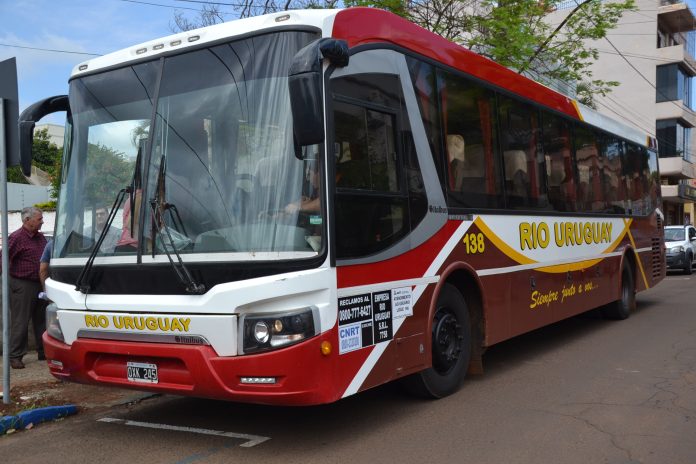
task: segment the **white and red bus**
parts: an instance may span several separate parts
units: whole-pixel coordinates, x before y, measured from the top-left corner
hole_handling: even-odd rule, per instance
[[[635,293],[656,285],[665,275],[656,148],[653,140],[520,75],[389,13],[374,9],[357,9],[292,11],[225,23],[148,42],[79,64],[70,78],[70,94],[40,101],[25,111],[20,122],[25,166],[33,121],[50,112],[68,109],[64,160],[48,291],[51,301],[44,340],[50,373],[63,380],[246,402],[301,405],[329,402],[401,378],[413,389],[436,398],[456,392],[468,372],[480,370],[485,347],[600,306],[608,318],[625,319],[635,307]]]

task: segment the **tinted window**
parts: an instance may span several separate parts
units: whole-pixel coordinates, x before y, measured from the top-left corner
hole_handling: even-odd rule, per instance
[[[577,125],[575,132],[575,152],[577,165],[578,179],[577,193],[578,203],[578,211],[593,212],[604,211],[605,207],[604,194],[601,175],[602,164],[603,158],[601,154],[599,143],[596,135],[591,129]]]
[[[549,203],[556,211],[565,212],[575,211],[576,205],[576,186],[572,154],[571,124],[565,119],[546,113],[542,111],[543,135],[543,147],[545,158],[547,186]]]
[[[437,168],[439,176],[443,178],[443,164],[441,130],[439,102],[438,81],[434,67],[421,61],[408,57],[407,60],[412,81],[421,116],[435,164]]]
[[[605,135],[603,138],[602,150],[603,158],[603,167],[602,171],[603,179],[604,197],[607,204],[608,211],[621,214],[625,213],[625,204],[627,197],[625,178],[623,174],[621,157],[623,142],[618,140],[615,136]]]
[[[443,116],[442,129],[445,136],[448,195],[448,206],[491,208],[502,208],[504,204],[500,179],[500,166],[495,149],[494,96],[493,92],[478,85],[467,79],[439,70],[443,83]]]
[[[508,207],[513,208],[546,207],[548,203],[545,190],[544,159],[537,154],[537,145],[539,141],[539,128],[537,108],[500,95],[499,102],[500,142],[503,158],[505,177],[505,189]]]

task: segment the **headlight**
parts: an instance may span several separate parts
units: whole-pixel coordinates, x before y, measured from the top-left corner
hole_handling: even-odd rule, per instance
[[[64,338],[58,317],[58,307],[54,303],[50,303],[46,309],[46,330],[48,335],[64,343]]]
[[[677,246],[669,249],[669,253],[673,254],[678,253],[680,253],[684,251],[684,247],[682,246]]]
[[[271,350],[291,345],[312,337],[317,334],[316,329],[318,325],[318,311],[313,308],[304,308],[302,309],[279,313],[252,315],[242,315],[242,353],[247,354]]]

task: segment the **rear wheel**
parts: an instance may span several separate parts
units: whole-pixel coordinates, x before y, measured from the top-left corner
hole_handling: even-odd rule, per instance
[[[689,275],[693,274],[692,273],[692,266],[693,256],[689,253],[687,251],[685,258],[686,264],[684,268],[684,274]]]
[[[451,394],[458,390],[466,375],[471,355],[471,329],[468,309],[465,300],[457,288],[450,284],[444,284],[439,295],[435,312],[432,322],[432,367],[404,379],[405,386],[413,393],[430,398],[440,398]]]
[[[635,310],[636,303],[635,298],[635,282],[632,269],[629,265],[624,265],[622,272],[621,283],[621,289],[620,298],[606,306],[601,310],[605,318],[617,320],[622,320],[628,318],[631,312]]]

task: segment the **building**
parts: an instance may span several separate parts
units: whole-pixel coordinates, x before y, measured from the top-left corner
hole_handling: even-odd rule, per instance
[[[64,143],[64,137],[65,127],[61,125],[46,123],[44,124],[37,124],[35,127],[35,132],[45,129],[48,129],[48,133],[50,141],[55,144],[60,148],[62,148]]]
[[[600,57],[592,67],[593,77],[607,81],[617,81],[621,84],[605,97],[597,96],[595,100],[598,111],[657,137],[662,188],[663,205],[666,224],[693,223],[696,198],[696,129],[696,109],[692,83],[696,70],[696,20],[692,11],[684,1],[672,0],[636,0],[637,11],[625,13],[616,28],[610,31],[605,39],[591,43],[600,51]],[[574,0],[559,3],[558,10],[549,16],[549,22],[559,24],[577,5]]]

